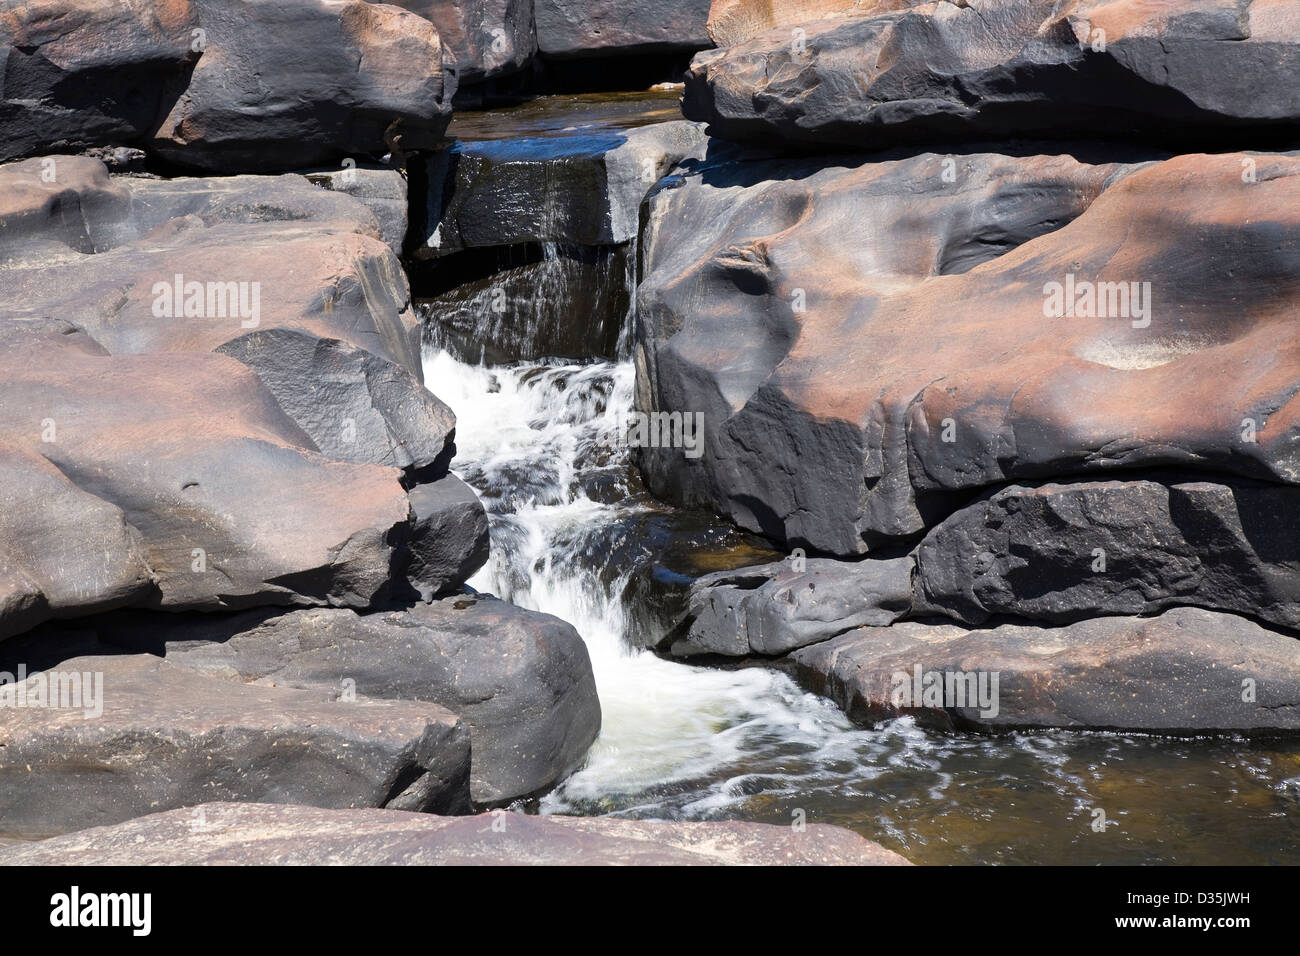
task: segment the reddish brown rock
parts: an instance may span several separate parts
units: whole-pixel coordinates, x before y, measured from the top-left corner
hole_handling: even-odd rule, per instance
[[[793,29],[803,24],[828,19],[876,14],[920,5],[927,0],[712,0],[707,27],[709,34],[719,48],[726,48],[746,41],[755,36],[777,28]]]
[[[382,810],[324,810],[305,807],[215,803],[191,810],[155,814],[112,827],[97,828],[37,843],[7,845],[0,852],[0,865],[128,864],[135,865],[399,865],[908,865],[903,857],[842,828],[814,823],[799,833],[789,827],[737,822],[644,822],[607,817],[587,818],[502,814],[460,818]]]
[[[446,55],[455,66],[460,86],[477,83],[521,70],[527,65],[536,49],[531,0],[395,0],[394,5],[410,11],[432,22],[443,44]]]
[[[58,315],[82,329],[111,354],[222,350],[253,368],[283,408],[322,451],[342,460],[420,469],[445,466],[455,422],[453,413],[422,386],[418,321],[410,306],[408,285],[398,260],[381,240],[374,214],[351,198],[320,189],[298,176],[166,180],[110,179],[98,159],[59,156],[0,166],[0,299],[0,319]]]
[[[194,169],[225,172],[282,170],[389,152],[395,142],[402,149],[429,148],[439,142],[449,120],[455,78],[444,71],[442,44],[431,22],[399,8],[353,0],[282,0],[276,3],[245,0],[168,0],[164,3],[106,0],[27,0],[9,4],[0,17],[0,61],[4,62],[5,83],[0,93],[1,159],[100,146],[140,146],[171,163]]]
[[[804,6],[774,1],[770,14],[758,3],[738,3],[730,15],[738,23],[736,45],[697,56],[685,83],[684,112],[689,119],[708,121],[715,135],[769,146],[778,141],[804,148],[872,148],[899,143],[929,143],[1050,135],[1074,139],[1086,135],[1203,145],[1230,137],[1233,143],[1293,143],[1300,120],[1300,92],[1290,80],[1300,63],[1300,14],[1283,0],[1173,0],[1157,4],[1142,0],[1009,0],[865,4],[855,15],[844,16],[846,3],[810,3],[805,21],[795,24]],[[769,23],[770,30],[747,36],[749,31]]]
[[[706,168],[654,197],[641,299],[639,407],[704,414],[704,454],[692,461],[678,449],[643,449],[642,466],[655,489],[681,501],[710,504],[748,528],[840,556],[916,535],[961,502],[951,495],[1012,479],[1173,465],[1295,483],[1300,474],[1294,389],[1300,352],[1292,321],[1300,288],[1300,158],[1283,155],[1190,155],[1143,167],[1085,166],[1063,157],[920,156],[847,170],[783,164]],[[1049,315],[1069,282],[1081,304],[1084,289],[1102,290],[1101,314]],[[1124,316],[1119,293],[1138,289]]]
[[[151,571],[158,590],[147,601],[167,608],[226,609],[261,604],[322,604],[365,607],[387,591],[392,559],[408,528],[411,510],[395,469],[325,460],[248,368],[224,356],[197,354],[111,356],[88,354],[55,338],[6,341],[0,349],[0,438],[26,453],[44,459],[84,493],[120,511],[139,538],[135,551]],[[41,545],[54,554],[81,541],[52,500],[28,517],[49,536]],[[65,593],[86,587],[74,564],[60,570],[69,577]],[[58,603],[55,614],[92,611],[72,600]],[[5,545],[22,551],[30,530]]]
[[[570,58],[698,50],[712,45],[706,29],[710,0],[622,0],[534,0],[538,47],[543,54],[559,58]]]

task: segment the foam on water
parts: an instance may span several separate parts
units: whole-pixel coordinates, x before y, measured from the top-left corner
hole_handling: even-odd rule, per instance
[[[490,563],[469,583],[522,606],[558,616],[576,626],[590,651],[603,711],[603,729],[584,766],[540,802],[541,812],[679,819],[736,818],[788,823],[804,810],[808,821],[848,825],[920,862],[1147,863],[1295,862],[1300,859],[1300,748],[1235,741],[1173,741],[1135,735],[1050,732],[990,737],[933,734],[902,718],[873,729],[856,728],[831,703],[803,692],[784,674],[764,668],[718,670],[671,662],[628,646],[629,612],[621,599],[630,569],[610,566],[608,528],[661,506],[629,488],[627,453],[613,441],[621,412],[631,407],[634,375],[631,364],[534,363],[502,368],[473,367],[432,349],[425,356],[426,382],[458,415],[456,471],[479,492],[491,516],[493,547]],[[1113,822],[1102,837],[1089,827],[1099,806]]]
[[[482,493],[493,518],[494,546],[491,561],[469,584],[517,604],[557,616],[573,624],[588,644],[603,710],[602,732],[583,769],[543,802],[546,812],[559,812],[616,798],[618,802],[687,781],[716,780],[680,809],[720,810],[744,795],[743,777],[716,779],[720,769],[758,756],[767,746],[834,752],[859,735],[833,705],[801,691],[783,674],[759,668],[723,671],[670,662],[626,645],[627,611],[618,598],[625,580],[616,571],[610,583],[601,581],[602,568],[576,559],[573,543],[617,518],[648,507],[632,496],[616,504],[593,501],[580,483],[579,465],[626,470],[625,452],[613,441],[620,411],[631,407],[633,374],[631,363],[586,365],[528,365],[506,368],[470,367],[439,351],[426,355],[426,381],[458,414],[456,470]],[[522,475],[528,476],[520,486],[509,485]]]

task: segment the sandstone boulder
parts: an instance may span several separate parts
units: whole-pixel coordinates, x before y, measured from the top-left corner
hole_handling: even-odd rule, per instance
[[[543,54],[558,58],[570,58],[699,50],[712,45],[706,29],[710,0],[636,0],[621,2],[610,0],[534,0],[538,47]]]
[[[709,506],[776,540],[843,557],[919,536],[979,489],[1014,479],[1169,466],[1293,483],[1297,477],[1292,316],[1300,289],[1300,157],[1258,154],[1188,155],[1149,165],[1091,165],[1068,157],[924,154],[852,167],[791,162],[705,164],[668,180],[651,200],[638,328],[638,409],[703,415],[703,454],[692,460],[679,448],[641,448],[641,468],[654,492],[679,502]]]
[[[33,839],[127,820],[145,813],[193,806],[208,799],[305,804],[334,808],[375,807],[457,813],[468,809],[469,740],[457,717],[436,705],[406,701],[334,700],[318,692],[246,685],[208,678],[150,655],[77,656],[2,689],[0,717],[0,829],[9,834]],[[62,680],[69,691],[49,690],[44,705],[34,705],[37,686],[55,687]],[[74,675],[80,686],[77,698],[70,694]],[[6,644],[5,662],[14,659]]]
[[[1300,91],[1288,80],[1300,62],[1300,18],[1286,0],[1178,0],[1155,4],[1140,0],[986,0],[976,3],[866,3],[857,16],[842,16],[844,4],[808,4],[813,19],[825,8],[836,17],[803,21],[793,33],[788,6],[777,0],[771,28],[725,49],[699,54],[687,76],[683,111],[688,118],[708,122],[715,136],[766,144],[775,140],[805,148],[874,148],[899,143],[927,143],[1051,135],[1075,139],[1086,135],[1190,143],[1231,136],[1241,145],[1249,134],[1293,142],[1300,115]]]
[[[726,48],[746,41],[781,26],[790,30],[806,23],[841,17],[863,16],[921,5],[929,0],[712,0],[706,29],[718,48]]]
[[[112,827],[96,828],[46,841],[0,849],[0,865],[84,865],[88,859],[107,865],[264,865],[270,862],[292,865],[908,865],[903,857],[842,828],[814,823],[798,834],[789,827],[737,822],[641,822],[610,817],[580,818],[515,814],[454,818],[380,810],[326,810],[308,807],[215,803],[189,810],[154,814]]]
[[[432,22],[443,44],[445,57],[454,64],[461,87],[516,72],[527,66],[536,49],[531,0],[395,0],[394,5],[410,11]]]
[[[0,122],[9,133],[0,147],[0,159],[97,146],[140,146],[176,166],[214,172],[275,171],[388,153],[396,142],[402,149],[430,148],[438,143],[448,123],[455,80],[444,68],[442,43],[429,21],[395,7],[350,0],[174,0],[161,4],[132,0],[44,0],[11,4],[0,16],[0,55],[6,79],[0,104]]]
[[[581,761],[600,728],[600,707],[586,646],[573,627],[555,618],[521,609],[492,598],[464,595],[404,609],[364,615],[330,610],[283,614],[261,609],[232,617],[172,620],[134,615],[110,617],[93,625],[102,640],[164,655],[169,663],[210,677],[341,694],[348,688],[367,698],[433,702],[458,714],[469,731],[472,750],[471,793],[478,805],[504,802],[550,788]]]
[[[30,570],[38,548],[53,555],[86,543],[84,532],[65,526],[67,516],[51,509],[69,497],[95,519],[95,543],[118,549],[130,538],[138,543],[97,565],[99,551],[67,566],[68,581],[56,590],[66,598],[50,607],[52,614],[92,611],[105,593],[112,604],[128,595],[163,607],[217,610],[261,604],[327,604],[366,607],[390,590],[390,569],[409,525],[410,506],[395,469],[324,459],[249,369],[226,356],[186,353],[110,356],[82,351],[75,335],[42,337],[0,339],[0,439],[32,458],[43,459],[87,497],[55,496],[15,524],[4,548]],[[131,585],[145,577],[142,560],[157,590]],[[130,527],[114,532],[116,508]]]
[[[0,185],[10,187],[0,210],[0,318],[26,319],[55,314],[83,329],[110,353],[221,350],[251,367],[285,410],[322,450],[343,460],[387,464],[409,469],[446,468],[455,416],[423,387],[418,328],[399,261],[381,241],[377,219],[361,202],[317,188],[299,176],[156,180],[109,178],[101,162],[84,157],[51,157],[0,166]]]
[[[1197,734],[1215,732],[1275,735],[1300,733],[1300,640],[1262,627],[1244,618],[1192,608],[1177,608],[1153,618],[1103,617],[1056,628],[1009,623],[979,631],[940,623],[900,622],[884,628],[863,628],[792,653],[796,678],[809,690],[830,697],[856,721],[871,723],[905,714],[946,729],[1006,730],[1016,728],[1047,727]]]

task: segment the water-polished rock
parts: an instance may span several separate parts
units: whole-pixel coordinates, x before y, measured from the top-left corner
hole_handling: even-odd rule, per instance
[[[423,240],[415,255],[428,259],[468,249],[538,242],[557,242],[584,245],[610,245],[628,242],[639,234],[639,209],[651,187],[681,159],[702,154],[707,140],[700,125],[678,121],[625,130],[577,135],[466,142],[427,160],[428,201]]]
[[[58,315],[84,330],[110,353],[220,350],[247,363],[319,449],[341,459],[426,469],[449,456],[455,416],[423,388],[417,326],[401,264],[381,240],[376,217],[359,201],[315,187],[299,176],[155,180],[108,177],[101,161],[79,157],[53,157],[0,166],[0,184],[9,188],[0,210],[0,319]]]
[[[94,553],[66,566],[70,578],[57,590],[68,598],[48,606],[51,614],[87,613],[98,603],[77,596],[106,588],[112,594],[144,572],[115,563],[137,553],[150,571],[157,591],[129,588],[132,602],[175,608],[218,610],[261,604],[324,604],[365,607],[389,591],[391,567],[409,524],[410,507],[396,469],[328,460],[286,415],[251,370],[226,356],[189,353],[117,356],[97,354],[82,336],[54,331],[47,335],[0,336],[0,440],[29,456],[43,458],[83,493],[105,503],[90,510],[100,516],[90,539],[54,511],[68,495],[52,496],[14,528],[3,550],[21,556],[43,549],[51,555],[90,543],[118,548],[128,533],[139,543],[100,563]],[[120,511],[131,530],[104,535],[113,528],[112,508]],[[31,539],[41,529],[51,537]]]
[[[631,54],[689,51],[702,49],[712,45],[706,27],[709,14],[710,0],[572,0],[534,0],[538,47],[543,54],[556,58],[607,57]]]
[[[689,459],[679,447],[642,448],[639,462],[653,491],[674,500],[707,505],[778,541],[844,557],[884,543],[913,540],[980,489],[1010,480],[1165,466],[1293,483],[1299,471],[1294,383],[1300,348],[1289,317],[1300,294],[1300,156],[1259,154],[1189,155],[1146,165],[1087,164],[1065,156],[922,155],[847,168],[798,162],[708,164],[670,180],[651,199],[638,327],[638,408],[703,415],[703,454]]]
[[[860,15],[817,20],[819,2],[795,33],[788,18],[774,15],[772,28],[727,48],[697,55],[687,76],[683,111],[688,118],[708,122],[714,135],[770,145],[774,140],[806,148],[871,148],[892,144],[1051,135],[1073,139],[1085,135],[1192,143],[1216,136],[1274,135],[1292,139],[1300,116],[1300,90],[1290,81],[1300,60],[1300,16],[1292,5],[1275,1],[1178,0],[1155,4],[1140,0],[984,0],[978,3],[866,4]]]
[[[1189,734],[1210,733],[1294,734],[1300,731],[1300,641],[1235,615],[1178,607],[1153,618],[1103,617],[1059,627],[1006,624],[979,631],[946,624],[902,622],[883,628],[863,628],[792,653],[796,677],[807,689],[831,698],[855,720],[868,724],[909,713],[924,723],[950,729],[1003,730],[1034,727],[1089,728]]]
[[[379,237],[399,256],[403,255],[409,224],[409,192],[407,179],[401,171],[382,165],[361,166],[345,160],[344,168],[304,171],[304,175],[315,185],[353,197],[374,214],[379,226]]]
[[[26,630],[56,614],[69,616],[94,613],[151,599],[155,592],[153,576],[136,531],[128,523],[121,508],[80,488],[44,457],[25,448],[0,443],[0,640]]]
[[[456,716],[433,704],[408,701],[337,700],[318,692],[246,684],[209,678],[151,655],[75,656],[0,691],[0,832],[32,839],[125,821],[145,813],[189,807],[209,799],[302,804],[334,808],[375,807],[455,813],[468,810],[469,738]],[[67,690],[49,692],[42,707],[33,704],[37,685]],[[80,681],[79,697],[70,693],[74,674]],[[203,819],[186,809],[180,812],[192,822]],[[14,657],[5,649],[6,668]]]
[[[218,347],[217,352],[231,356],[254,371],[275,397],[278,404],[306,432],[321,452],[340,461],[382,464],[404,469],[428,467],[437,463],[443,473],[450,456],[456,419],[452,410],[425,389],[416,375],[363,349],[299,329],[275,328],[251,331]]]
[[[214,172],[272,171],[389,152],[395,142],[403,150],[436,146],[449,120],[454,78],[444,70],[442,45],[431,23],[400,8],[351,0],[290,0],[274,3],[243,0],[168,0],[164,3],[50,0],[10,4],[0,18],[0,51],[6,78],[0,106],[0,122],[6,130],[0,159],[95,146],[139,146],[174,165]]]
[[[454,64],[461,87],[516,72],[527,66],[536,49],[531,0],[393,0],[393,5],[406,9],[432,22],[443,44],[445,56]]]
[[[729,821],[703,822],[645,822],[606,817],[585,818],[496,813],[462,818],[403,813],[393,810],[325,810],[307,807],[214,803],[188,810],[153,814],[116,826],[91,829],[45,841],[7,846],[0,850],[0,865],[83,865],[88,858],[102,864],[151,865],[908,865],[903,857],[845,829],[816,823],[797,833],[789,827]]]
[[[1079,481],[1005,487],[962,509],[931,530],[917,550],[917,611],[941,613],[975,625],[998,613],[1056,622],[1110,614],[1149,614],[1180,603],[1239,613],[1291,628],[1300,628],[1300,488],[1237,480],[1168,480]]]
[[[859,627],[888,625],[911,610],[913,558],[905,557],[888,560],[868,560],[854,563],[820,559],[790,560],[706,575],[692,584],[687,617],[669,651],[675,656],[718,654],[730,656],[779,655]]]
[[[586,646],[571,625],[550,616],[524,610],[489,597],[461,595],[402,610],[360,615],[342,609],[282,614],[259,610],[232,617],[174,619],[128,615],[89,623],[105,641],[163,654],[170,663],[213,677],[342,694],[348,689],[367,698],[432,701],[459,715],[469,731],[472,748],[471,793],[478,805],[504,802],[549,788],[579,764],[600,728],[601,711]]]
[[[932,0],[712,0],[706,29],[718,48],[730,47],[779,27],[785,28],[791,41],[796,38],[792,31],[804,24],[832,18],[863,16],[922,5]]]
[[[448,474],[438,480],[413,487],[409,494],[412,513],[411,535],[405,547],[410,560],[400,572],[422,600],[426,602],[455,590],[485,564],[490,554],[490,529],[485,509],[474,490],[457,476]]]

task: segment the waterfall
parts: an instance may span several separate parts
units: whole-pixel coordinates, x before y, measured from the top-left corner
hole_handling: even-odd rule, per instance
[[[607,568],[602,559],[603,535],[612,524],[652,505],[628,490],[626,452],[613,441],[619,412],[631,406],[634,373],[630,362],[583,365],[534,364],[497,368],[469,365],[432,348],[426,353],[426,381],[458,414],[456,470],[482,497],[491,517],[493,542],[491,561],[469,584],[516,604],[557,616],[573,624],[588,644],[603,709],[603,730],[585,766],[542,803],[547,812],[621,811],[644,807],[647,793],[674,785],[680,789],[676,806],[653,804],[664,815],[703,815],[747,794],[735,776],[746,761],[762,762],[765,748],[821,748],[835,737],[859,735],[833,705],[798,690],[784,675],[767,669],[714,670],[667,661],[627,643],[629,609],[621,599],[627,569]],[[621,494],[592,497],[587,489],[601,473],[615,478]]]

